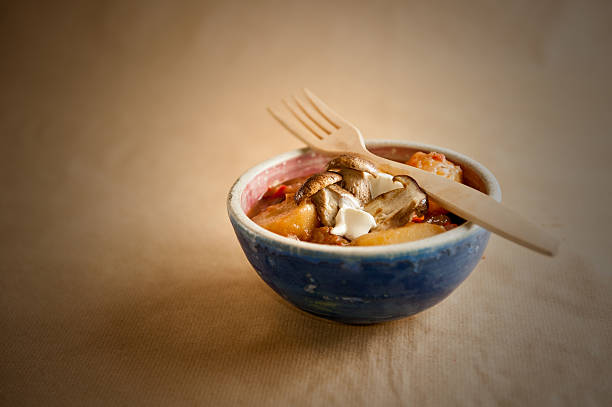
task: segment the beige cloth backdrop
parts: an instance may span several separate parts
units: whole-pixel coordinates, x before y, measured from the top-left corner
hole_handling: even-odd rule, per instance
[[[554,1],[482,2],[288,2],[176,2],[164,1],[46,2],[3,5],[0,12],[0,178],[1,271],[0,276],[0,402],[4,405],[429,405],[611,405],[612,313],[610,140],[612,95],[612,9],[609,2]],[[562,239],[562,249],[557,258],[546,258],[494,236],[474,273],[447,300],[414,318],[373,326],[347,326],[314,318],[289,306],[260,281],[242,253],[226,216],[225,197],[232,183],[244,170],[269,157],[301,146],[267,115],[265,108],[302,86],[310,87],[361,128],[366,138],[406,139],[449,147],[477,159],[493,171],[501,183],[505,202]]]

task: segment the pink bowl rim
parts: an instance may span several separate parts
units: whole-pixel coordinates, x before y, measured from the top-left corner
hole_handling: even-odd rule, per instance
[[[241,205],[241,197],[245,188],[255,177],[266,169],[296,157],[315,153],[308,148],[300,148],[277,155],[258,164],[244,172],[235,182],[230,190],[227,201],[228,213],[233,220],[241,225],[246,232],[253,237],[265,238],[293,252],[300,252],[304,251],[312,253],[338,254],[340,256],[377,256],[390,257],[402,254],[417,253],[427,249],[433,250],[446,248],[479,232],[483,228],[471,222],[467,222],[456,228],[438,235],[416,241],[389,245],[361,247],[345,247],[326,245],[300,241],[282,236],[269,231],[258,225],[247,216]],[[369,148],[394,147],[417,149],[423,151],[436,151],[444,154],[452,161],[459,163],[464,167],[468,167],[478,175],[486,188],[489,196],[500,202],[502,197],[500,185],[491,171],[475,160],[458,152],[442,147],[427,144],[401,140],[370,140],[365,142]]]

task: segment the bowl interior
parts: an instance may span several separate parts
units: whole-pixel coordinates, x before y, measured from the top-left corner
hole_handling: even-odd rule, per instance
[[[298,177],[310,175],[314,173],[323,171],[330,157],[313,152],[308,152],[275,163],[263,169],[248,182],[241,195],[241,209],[248,214],[253,206],[266,190],[270,186]],[[417,151],[438,151],[443,153],[452,161],[461,165],[464,173],[464,183],[487,194],[491,194],[492,184],[486,181],[481,173],[472,164],[459,155],[440,148],[427,150],[419,147],[395,145],[379,145],[370,142],[368,149],[378,155],[400,162],[405,162]]]

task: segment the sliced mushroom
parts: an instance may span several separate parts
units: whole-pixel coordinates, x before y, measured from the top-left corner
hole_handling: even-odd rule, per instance
[[[359,200],[351,193],[347,190],[341,187],[337,184],[333,184],[326,187],[333,192],[338,195],[339,204],[344,207],[361,208],[362,206]]]
[[[312,201],[315,205],[319,219],[323,225],[332,227],[335,226],[335,219],[340,207],[353,207],[357,208],[361,206],[358,200],[348,191],[335,184],[331,184],[315,193],[312,197]]]
[[[363,205],[367,204],[371,199],[370,185],[366,175],[363,171],[348,169],[343,169],[339,171],[343,179],[342,185],[345,189],[354,195],[361,203]]]
[[[358,156],[354,155],[345,154],[337,157],[332,160],[328,163],[327,170],[330,171],[337,171],[345,168],[352,169],[360,171],[367,172],[375,176],[378,171],[375,165],[371,162]]]
[[[312,196],[312,202],[314,203],[319,219],[323,225],[333,227],[335,223],[335,218],[339,209],[339,196],[327,188],[324,188]]]
[[[297,192],[294,197],[295,202],[299,205],[305,198],[312,196],[321,190],[328,186],[336,183],[342,180],[342,178],[340,174],[334,172],[326,171],[326,172],[315,174],[308,178]]]
[[[396,176],[392,179],[403,184],[404,188],[397,189],[389,191],[377,197],[364,206],[365,211],[369,213],[375,218],[377,225],[375,230],[384,230],[402,226],[411,221],[414,216],[422,216],[427,212],[428,206],[428,202],[427,195],[423,192],[414,179],[408,176],[403,175]]]
[[[342,186],[351,193],[364,205],[368,203],[371,199],[370,186],[367,178],[365,172],[372,174],[375,178],[378,171],[375,165],[369,161],[354,155],[342,155],[329,162],[328,167],[328,171],[335,171],[340,173],[343,179]]]

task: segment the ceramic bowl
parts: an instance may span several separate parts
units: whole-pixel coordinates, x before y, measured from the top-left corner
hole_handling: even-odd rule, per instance
[[[270,185],[296,177],[322,171],[330,158],[322,156],[307,149],[299,149],[276,156],[246,171],[232,186],[227,201],[229,217],[241,246],[247,258],[264,282],[290,303],[309,313],[332,320],[353,324],[369,324],[398,319],[416,314],[442,301],[466,279],[481,258],[491,234],[481,227],[469,222],[449,231],[418,241],[391,245],[364,247],[340,247],[303,242],[281,236],[264,229],[247,217],[246,213]],[[445,148],[410,142],[393,140],[369,142],[367,147],[375,153],[394,160],[405,161],[416,151],[436,151],[444,154],[452,161],[463,166],[465,182],[500,201],[501,195],[499,184],[491,172],[479,163],[463,155]]]

